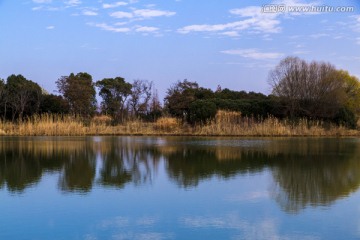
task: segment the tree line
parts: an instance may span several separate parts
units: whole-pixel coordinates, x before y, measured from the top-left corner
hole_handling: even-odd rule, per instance
[[[130,83],[121,77],[107,78],[94,82],[90,74],[83,72],[60,77],[56,82],[59,95],[49,94],[36,83],[20,75],[11,75],[5,81],[0,79],[0,115],[3,120],[17,121],[36,114],[50,113],[57,114],[72,114],[88,119],[97,114],[105,114],[112,117],[114,124],[121,123],[132,118],[140,118],[147,121],[153,121],[162,116],[170,116],[179,118],[191,124],[198,123],[205,123],[214,118],[218,110],[240,111],[243,116],[251,116],[259,119],[263,119],[269,116],[294,120],[302,118],[332,122],[355,128],[360,109],[360,84],[358,79],[346,71],[336,69],[332,64],[324,62],[310,62],[294,57],[286,57],[270,72],[268,81],[272,89],[271,94],[267,95],[261,93],[230,90],[219,85],[215,91],[202,87],[198,83],[185,80],[176,82],[167,89],[163,104],[161,104],[153,83],[146,80],[135,80]],[[102,100],[98,107],[96,98],[96,87]]]

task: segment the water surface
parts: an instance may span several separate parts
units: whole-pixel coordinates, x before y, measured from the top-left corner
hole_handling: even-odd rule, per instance
[[[289,239],[360,239],[360,140],[353,138],[213,138],[155,137],[2,137],[0,141],[0,239]]]

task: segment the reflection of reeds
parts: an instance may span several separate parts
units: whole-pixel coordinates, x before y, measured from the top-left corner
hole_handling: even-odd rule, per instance
[[[330,125],[326,125],[320,121],[312,121],[305,119],[301,119],[295,123],[288,120],[280,120],[271,116],[265,119],[243,116],[237,112],[219,111],[214,120],[202,125],[196,125],[192,127],[175,118],[165,117],[159,119],[153,123],[146,122],[139,120],[130,120],[116,126],[111,125],[112,119],[107,116],[102,116],[94,117],[91,121],[86,124],[81,118],[67,115],[54,115],[48,114],[32,116],[26,120],[16,123],[0,121],[0,135],[19,136],[72,136],[95,135],[183,135],[206,136],[340,136],[359,135],[359,131],[355,130],[350,130],[340,126]]]

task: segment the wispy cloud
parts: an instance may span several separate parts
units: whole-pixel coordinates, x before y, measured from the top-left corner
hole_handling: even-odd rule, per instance
[[[178,32],[185,34],[192,32],[212,32],[219,33],[224,35],[224,31],[227,32],[233,32],[228,36],[238,36],[234,34],[249,29],[261,32],[275,33],[281,30],[279,26],[280,21],[276,19],[277,15],[275,14],[266,14],[262,13],[261,7],[250,6],[245,8],[238,9],[234,9],[230,10],[231,14],[241,18],[246,18],[243,20],[221,24],[208,25],[208,24],[195,25],[191,25],[178,29]]]
[[[276,52],[261,52],[257,49],[231,49],[233,50],[229,50],[221,51],[221,53],[232,55],[237,55],[245,58],[249,58],[259,60],[276,59],[281,58],[284,54]]]
[[[110,14],[111,17],[118,18],[133,18],[133,14],[130,12],[116,11],[118,12],[114,12]]]
[[[80,5],[82,2],[83,1],[77,0],[68,0],[64,2],[66,5],[71,7]]]
[[[226,32],[222,32],[221,34],[225,36],[233,37],[237,37],[241,35],[236,31],[228,31]]]
[[[86,9],[82,11],[82,15],[89,16],[97,16],[98,14],[96,11],[92,10],[86,10]]]
[[[105,3],[101,6],[105,9],[114,8],[122,6],[125,6],[129,4],[126,2],[125,2],[119,1],[121,2],[110,3],[112,4]]]
[[[151,9],[138,9],[140,10],[135,10],[134,13],[135,16],[146,18],[159,17],[165,16],[167,17],[172,16],[176,14],[176,12],[168,11],[157,10]]]
[[[47,26],[46,28],[47,30],[51,30],[55,29],[55,26]]]
[[[103,30],[112,32],[121,33],[126,33],[131,31],[131,29],[126,27],[117,27],[109,25],[105,23],[88,23],[89,26],[91,26],[99,28]]]
[[[141,27],[138,27],[134,30],[137,32],[142,32],[147,33],[154,32],[159,30],[159,28],[153,27],[143,26],[139,26]]]
[[[168,17],[172,16],[176,14],[176,12],[159,10],[151,9],[137,9],[130,12],[119,11],[111,13],[110,16],[116,18],[131,18],[146,19],[156,17],[164,17],[162,16]]]
[[[264,13],[262,7],[258,6],[248,6],[248,7],[232,9],[228,12],[232,15],[230,16],[235,16],[241,18],[241,20],[227,23],[213,24],[199,24],[189,25],[178,29],[178,33],[187,34],[193,32],[209,32],[232,37],[238,37],[240,32],[249,31],[252,33],[278,33],[282,31],[281,24],[281,20],[292,16],[310,14],[314,13],[302,12],[296,12],[292,13],[288,12],[282,13]],[[272,4],[283,4],[289,6],[312,6],[320,4],[315,2],[309,3],[302,3],[301,1],[293,0],[275,0]]]
[[[357,40],[357,44],[360,45],[360,37],[355,40]]]

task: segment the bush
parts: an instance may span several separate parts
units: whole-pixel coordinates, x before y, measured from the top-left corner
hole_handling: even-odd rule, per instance
[[[341,108],[336,115],[334,121],[339,125],[340,125],[344,126],[348,128],[355,129],[357,125],[357,119],[354,113],[348,109],[346,108]]]
[[[205,123],[209,120],[214,118],[216,114],[217,110],[215,103],[205,100],[196,100],[195,102],[191,103],[190,108],[190,112],[189,119],[190,123],[201,123],[199,122]]]

